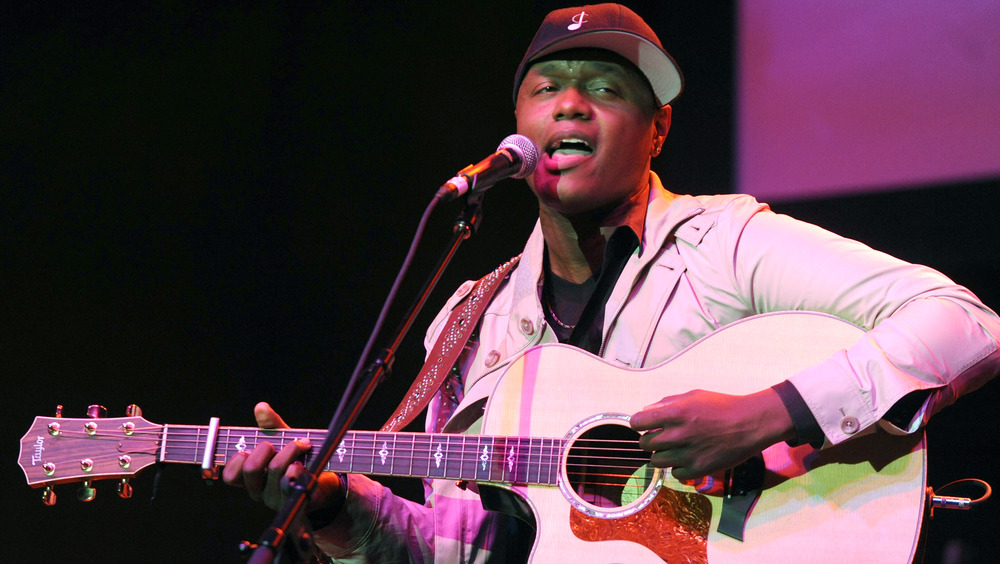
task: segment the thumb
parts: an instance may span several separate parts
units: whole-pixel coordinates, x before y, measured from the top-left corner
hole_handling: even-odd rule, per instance
[[[261,402],[254,406],[254,413],[256,421],[259,427],[263,429],[289,428],[279,414],[266,402]]]

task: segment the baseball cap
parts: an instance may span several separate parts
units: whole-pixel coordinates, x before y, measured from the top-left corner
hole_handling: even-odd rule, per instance
[[[560,9],[550,12],[544,19],[518,68],[515,78],[513,97],[516,105],[518,90],[531,64],[540,57],[563,50],[577,48],[598,48],[614,52],[634,64],[649,82],[660,106],[668,104],[679,95],[683,87],[683,78],[680,70],[673,58],[664,50],[657,36],[644,20],[627,7],[617,4],[602,4]]]

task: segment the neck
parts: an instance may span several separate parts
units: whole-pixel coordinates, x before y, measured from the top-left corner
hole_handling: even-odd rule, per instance
[[[540,222],[546,245],[548,259],[551,272],[567,281],[579,284],[591,278],[602,267],[607,239],[619,226],[630,226],[641,240],[649,192],[648,188],[640,191],[624,202],[609,211],[599,211],[587,214],[565,215],[543,205],[540,208]]]

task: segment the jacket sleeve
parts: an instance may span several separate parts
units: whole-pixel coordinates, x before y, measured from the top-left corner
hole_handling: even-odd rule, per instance
[[[868,330],[858,342],[822,363],[789,378],[823,431],[829,445],[841,442],[878,422],[890,432],[911,433],[919,429],[928,419],[962,395],[982,386],[1000,371],[1000,355],[997,344],[1000,336],[1000,319],[972,293],[931,268],[910,264],[815,226],[772,212],[748,198],[736,201],[720,214],[717,226],[724,236],[715,238],[716,250],[731,256],[733,294],[753,313],[787,310],[819,311],[835,315]],[[883,418],[895,404],[913,393],[924,401],[903,421],[894,426]]]
[[[428,507],[394,495],[390,489],[363,475],[351,475],[346,499],[339,516],[330,527],[316,531],[314,536],[318,548],[335,562],[352,564],[394,562],[433,562],[433,517]],[[350,539],[343,543],[342,538]]]
[[[477,495],[457,488],[452,481],[441,480],[435,481],[425,480],[426,503],[421,504],[394,495],[390,489],[369,477],[354,474],[349,476],[347,497],[338,517],[329,528],[315,531],[317,547],[335,562],[353,564],[395,562],[428,563],[438,561],[478,560],[504,546],[494,541],[495,531],[509,530],[509,518],[485,511]],[[439,313],[428,329],[425,343],[430,351],[452,309],[469,291],[476,281],[468,281],[460,287]],[[442,395],[439,390],[427,410],[434,414],[441,408]],[[432,428],[434,417],[428,416],[428,432],[439,432]]]

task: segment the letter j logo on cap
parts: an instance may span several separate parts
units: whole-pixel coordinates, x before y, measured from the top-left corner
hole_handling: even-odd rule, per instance
[[[581,10],[581,13],[573,16],[572,19],[572,23],[566,29],[573,31],[577,30],[581,28],[583,24],[587,22],[586,17],[586,12]]]

